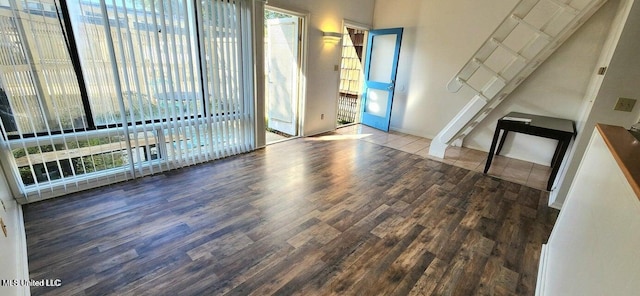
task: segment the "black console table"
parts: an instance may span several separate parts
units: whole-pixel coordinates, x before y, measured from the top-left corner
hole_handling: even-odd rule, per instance
[[[527,114],[515,112],[511,112],[502,118],[498,120],[491,146],[488,155],[484,171],[485,174],[489,171],[494,154],[498,155],[503,147],[507,134],[511,131],[558,140],[558,143],[551,162],[551,166],[552,170],[547,185],[547,190],[551,190],[552,186],[570,142],[572,138],[576,135],[576,131],[574,122],[570,120],[550,117]],[[502,130],[503,132],[497,150],[495,149]]]

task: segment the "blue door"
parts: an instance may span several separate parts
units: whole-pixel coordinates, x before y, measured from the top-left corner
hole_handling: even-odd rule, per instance
[[[362,123],[369,126],[385,131],[389,131],[389,127],[397,70],[398,62],[402,38],[403,28],[373,30],[369,32],[367,51],[364,70],[365,84],[363,93],[362,116]]]

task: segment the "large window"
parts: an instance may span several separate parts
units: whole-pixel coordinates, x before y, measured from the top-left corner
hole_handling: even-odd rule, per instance
[[[96,125],[115,124],[121,122],[120,105],[122,101],[127,122],[136,122],[159,119],[172,119],[202,115],[204,111],[199,70],[198,47],[194,13],[191,1],[112,1],[111,5],[76,0],[68,1],[75,36],[83,36],[78,42],[78,50]],[[114,67],[118,69],[114,76]],[[120,84],[117,88],[111,87]]]
[[[60,186],[73,189],[75,185],[105,178],[125,179],[219,158],[253,149],[253,104],[249,0],[167,1],[100,0],[40,1],[7,1],[11,4],[0,8],[0,126],[4,150],[2,161],[11,164],[14,175],[26,197],[34,194],[41,195]]]
[[[24,2],[16,9],[0,9],[0,33],[2,40],[0,44],[0,71],[0,109],[2,113],[3,133],[13,138],[24,135],[69,129],[77,129],[86,127],[86,116],[83,109],[77,80],[59,20],[50,3],[46,6],[38,6],[33,2]]]

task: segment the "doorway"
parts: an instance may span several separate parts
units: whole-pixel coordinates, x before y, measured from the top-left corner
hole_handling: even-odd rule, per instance
[[[265,11],[265,34],[264,38],[265,46],[265,123],[266,143],[270,144],[298,136],[300,132],[301,88],[303,45],[302,47],[304,17],[284,11],[268,7]]]
[[[342,49],[340,72],[340,80],[338,101],[337,114],[337,127],[341,127],[361,122],[361,103],[364,78],[363,68],[364,70],[364,54],[365,42],[367,39],[368,29],[360,28],[346,24],[343,28]]]

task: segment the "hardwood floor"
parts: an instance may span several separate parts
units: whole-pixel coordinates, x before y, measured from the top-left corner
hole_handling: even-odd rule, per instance
[[[31,279],[62,279],[62,286],[57,288],[32,287],[32,295],[217,295],[275,294],[285,295],[533,295],[541,246],[547,239],[558,212],[547,207],[547,193],[464,169],[365,141],[306,138],[279,143],[258,151],[176,171],[24,206]]]

